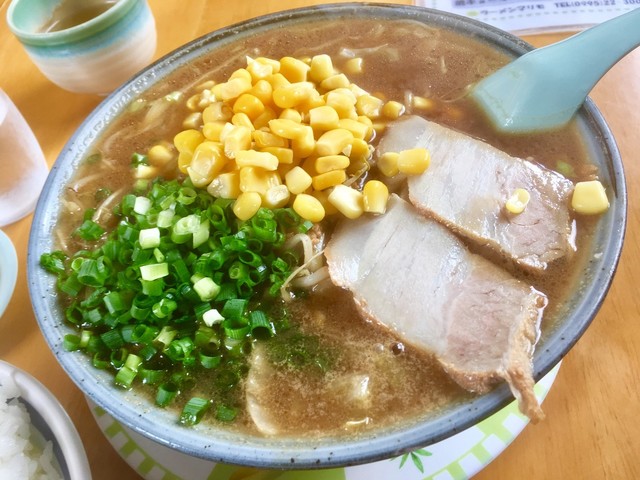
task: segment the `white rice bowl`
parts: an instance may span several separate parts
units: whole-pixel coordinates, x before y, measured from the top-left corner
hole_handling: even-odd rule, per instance
[[[5,362],[0,361],[0,479],[23,480],[91,480],[91,474],[85,451],[79,436],[71,420],[57,400],[43,385],[25,372]]]
[[[53,442],[39,438],[36,430],[32,428],[30,416],[25,406],[19,401],[20,391],[13,381],[8,381],[0,386],[0,478],[29,479],[62,479],[59,464],[53,454]]]

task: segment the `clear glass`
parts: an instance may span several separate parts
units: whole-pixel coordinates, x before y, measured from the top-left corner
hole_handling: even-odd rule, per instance
[[[34,208],[48,174],[48,167],[40,146],[34,134],[23,116],[4,91],[0,90],[0,227],[10,224],[22,218],[32,212]]]

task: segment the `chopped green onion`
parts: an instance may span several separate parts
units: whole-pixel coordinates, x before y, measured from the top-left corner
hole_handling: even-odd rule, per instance
[[[211,301],[216,298],[220,290],[220,286],[215,283],[211,278],[207,277],[203,277],[194,282],[193,288],[203,302]]]
[[[92,220],[85,220],[81,226],[74,231],[74,235],[78,236],[84,240],[94,241],[100,238],[105,232],[105,230]]]
[[[159,247],[160,243],[160,232],[159,228],[155,227],[155,228],[144,229],[139,232],[139,241],[141,248],[146,249]]]
[[[190,426],[194,425],[200,422],[201,418],[211,405],[209,400],[198,397],[192,397],[184,407],[180,416],[180,422],[185,425]]]
[[[205,324],[210,327],[217,323],[221,323],[225,318],[219,313],[217,309],[210,309],[203,314],[202,317]]]
[[[232,212],[233,200],[213,198],[190,181],[143,180],[112,210],[118,224],[108,234],[92,221],[95,212],[89,208],[79,221],[78,235],[99,241],[69,257],[60,251],[42,255],[40,262],[43,269],[57,276],[57,284],[66,320],[79,333],[66,336],[63,341],[64,348],[86,352],[95,367],[110,370],[114,375],[114,382],[122,387],[157,385],[156,403],[165,407],[178,396],[182,405],[188,400],[187,392],[196,387],[197,371],[211,370],[217,419],[230,422],[236,415],[235,409],[223,400],[239,384],[247,370],[247,356],[255,339],[278,334],[286,329],[286,314],[269,314],[276,305],[279,289],[300,261],[296,253],[283,250],[284,238],[308,227],[292,209],[260,209],[250,221],[239,221]],[[187,409],[185,425],[199,420],[202,411]],[[144,155],[137,155],[137,162],[146,163]],[[210,400],[204,400],[203,411],[208,407]]]
[[[169,273],[168,263],[159,263],[157,264],[144,265],[140,267],[141,279],[148,281],[152,281],[167,276]]]
[[[178,393],[179,390],[176,384],[171,382],[160,385],[157,391],[156,397],[155,401],[158,406],[163,407],[167,406],[168,404],[172,402]]]
[[[60,274],[64,272],[65,268],[64,263],[67,257],[63,252],[59,251],[54,251],[56,252],[42,254],[40,258],[40,265],[46,270],[50,273],[56,274]]]
[[[147,213],[150,209],[152,205],[151,201],[147,197],[137,196],[135,198],[135,202],[133,207],[133,211],[138,214],[143,215]]]
[[[232,422],[236,417],[238,413],[238,409],[222,404],[218,404],[216,411],[216,419],[223,422],[228,423]]]

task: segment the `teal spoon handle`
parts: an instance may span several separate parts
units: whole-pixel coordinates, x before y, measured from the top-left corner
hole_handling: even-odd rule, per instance
[[[640,44],[640,7],[632,11],[591,28],[555,44],[529,52],[477,83],[470,91],[470,96],[477,101],[497,128],[505,132],[520,133],[553,129],[563,126],[572,118],[596,83],[614,64]]]

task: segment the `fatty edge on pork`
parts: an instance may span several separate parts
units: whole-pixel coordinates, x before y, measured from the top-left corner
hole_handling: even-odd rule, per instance
[[[545,296],[482,257],[470,252],[457,237],[436,221],[421,216],[410,204],[394,195],[390,198],[386,214],[375,217],[368,216],[339,224],[328,244],[325,253],[332,282],[352,292],[356,303],[365,317],[395,331],[405,343],[433,353],[446,371],[458,384],[469,391],[484,393],[500,379],[506,379],[522,411],[535,422],[544,416],[533,391],[532,356],[539,333],[539,323],[546,300]]]

